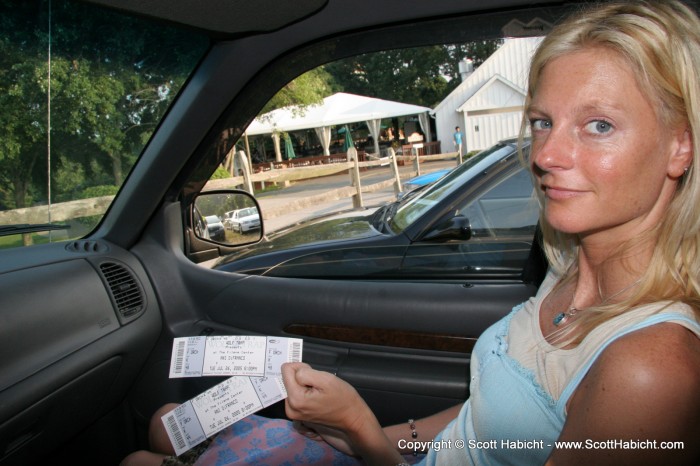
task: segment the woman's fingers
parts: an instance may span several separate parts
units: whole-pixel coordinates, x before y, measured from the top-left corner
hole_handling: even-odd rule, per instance
[[[291,419],[298,420],[310,421],[343,429],[354,409],[364,404],[355,390],[348,384],[330,373],[315,370],[306,364],[300,363],[289,363],[282,366],[283,378],[287,392],[286,409],[287,414]]]

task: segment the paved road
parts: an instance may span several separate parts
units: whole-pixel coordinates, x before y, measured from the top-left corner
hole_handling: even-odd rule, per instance
[[[257,196],[263,213],[268,209],[276,209],[300,198],[317,195],[335,189],[349,186],[349,174],[344,174],[335,175],[294,182],[291,186],[271,192],[263,193]],[[323,202],[313,206],[264,220],[266,234],[278,230],[305,220],[323,215],[352,210],[353,206],[351,197],[339,200]],[[395,199],[394,189],[390,187],[385,189],[370,193],[363,193],[363,198],[365,209],[375,208]],[[391,167],[373,167],[361,172],[362,185],[366,186],[388,180],[392,178]],[[455,161],[439,161],[425,162],[421,167],[421,173],[424,174],[444,168],[451,168],[457,165]],[[398,167],[402,181],[411,178],[413,169],[411,166]]]

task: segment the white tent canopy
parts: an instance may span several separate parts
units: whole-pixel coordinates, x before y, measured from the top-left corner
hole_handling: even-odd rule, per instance
[[[431,108],[414,105],[345,93],[337,93],[323,99],[323,103],[301,109],[295,106],[277,109],[256,118],[246,130],[247,136],[269,134],[307,129],[316,129],[316,133],[324,136],[319,138],[323,147],[325,156],[329,154],[330,132],[330,127],[345,124],[365,121],[375,142],[375,151],[379,154],[379,130],[381,119],[412,115],[419,115],[419,120],[427,141],[432,140],[427,115]]]

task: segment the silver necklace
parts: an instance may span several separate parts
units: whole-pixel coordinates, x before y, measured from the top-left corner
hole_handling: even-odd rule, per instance
[[[572,300],[572,304],[567,311],[556,314],[553,319],[553,324],[557,327],[563,324],[576,314],[581,309],[577,309],[573,303],[575,300],[575,295]],[[616,292],[601,302],[601,306],[602,305],[619,295],[635,286],[641,281],[642,277],[640,277],[629,285]]]

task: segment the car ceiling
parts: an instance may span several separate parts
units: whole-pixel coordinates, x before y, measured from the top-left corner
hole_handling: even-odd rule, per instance
[[[531,0],[444,0],[434,2],[419,0],[408,1],[392,0],[378,2],[371,0],[264,0],[206,0],[82,0],[88,2],[148,17],[156,18],[206,31],[213,35],[235,35],[276,30],[312,16],[324,17],[332,11],[332,18],[347,18],[348,26],[368,26],[378,23],[409,21],[414,18],[432,16],[436,17],[459,13],[483,11],[496,11],[534,5]],[[535,3],[540,5],[549,4],[576,3],[564,1],[544,0]]]
[[[296,0],[292,2],[284,0],[257,0],[253,3],[249,0],[177,0],[173,1],[163,0],[88,0],[93,3],[124,11],[128,11],[139,15],[161,19],[216,33],[232,34],[269,31],[288,25],[317,11],[326,4],[328,0]]]

